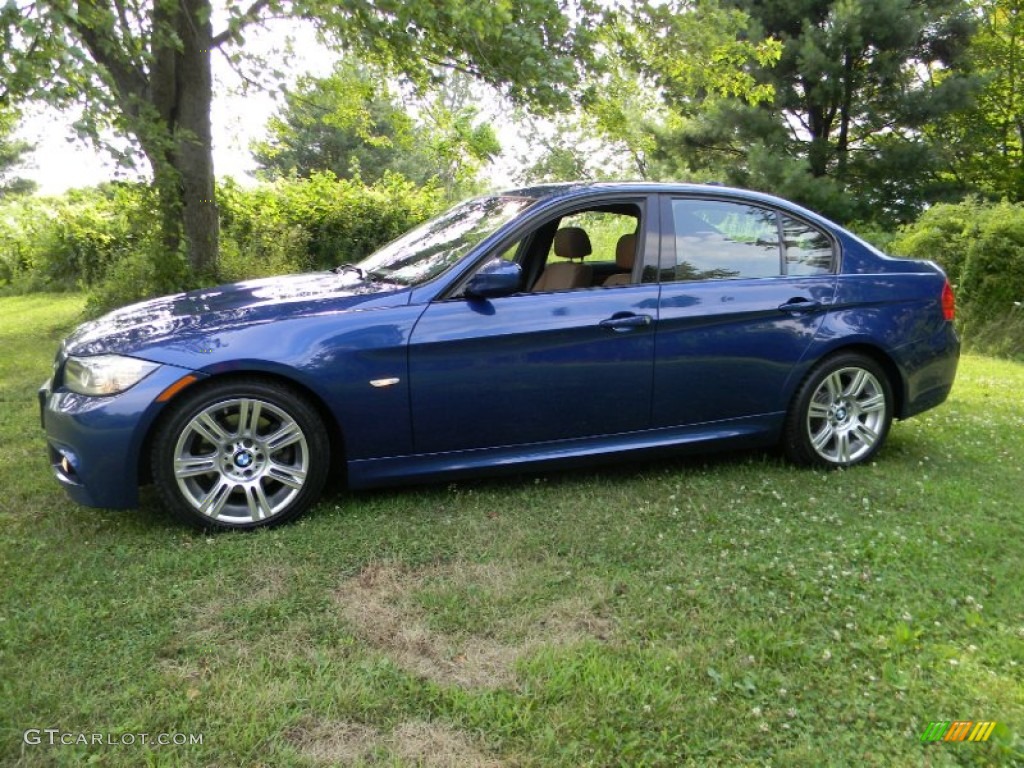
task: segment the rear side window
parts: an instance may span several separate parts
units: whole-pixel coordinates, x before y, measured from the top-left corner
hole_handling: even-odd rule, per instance
[[[822,232],[801,221],[766,208],[740,203],[709,200],[677,199],[672,201],[675,255],[675,265],[662,279],[670,281],[763,278],[790,275],[804,276],[829,273],[832,268],[833,249],[829,238]]]

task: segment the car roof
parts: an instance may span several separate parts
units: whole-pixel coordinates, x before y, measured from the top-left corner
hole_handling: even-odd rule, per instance
[[[817,213],[791,201],[765,193],[713,183],[656,182],[644,181],[598,182],[581,181],[544,184],[506,190],[497,194],[504,196],[524,197],[546,202],[588,197],[603,194],[655,194],[660,193],[707,196],[761,203],[775,207],[779,207],[801,214],[827,226],[836,227],[834,223]]]

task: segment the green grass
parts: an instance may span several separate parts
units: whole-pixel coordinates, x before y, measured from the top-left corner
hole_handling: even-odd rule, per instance
[[[0,299],[0,593],[0,765],[292,766],[343,764],[426,765],[1024,765],[1024,521],[1024,502],[1024,365],[966,356],[951,401],[921,417],[895,425],[888,446],[873,464],[852,471],[824,473],[792,468],[770,452],[727,454],[587,471],[330,496],[298,524],[249,535],[200,536],[168,521],[148,493],[138,511],[88,510],[72,505],[48,474],[35,398],[59,338],[81,310],[81,297],[30,296]],[[203,734],[202,746],[26,746],[22,734],[29,728],[118,735],[169,732]],[[997,720],[1000,724],[988,744],[921,744],[919,737],[931,720]]]

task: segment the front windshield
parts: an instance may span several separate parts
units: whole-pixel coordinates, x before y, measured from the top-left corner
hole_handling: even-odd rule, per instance
[[[365,274],[374,279],[409,286],[418,285],[440,274],[454,264],[476,245],[504,224],[534,203],[534,199],[519,197],[486,197],[468,201],[423,224],[372,254],[357,265]]]

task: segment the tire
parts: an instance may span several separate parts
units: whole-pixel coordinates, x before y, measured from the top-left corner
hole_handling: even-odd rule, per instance
[[[153,480],[159,495],[166,508],[182,521],[206,530],[249,529],[278,525],[298,517],[316,501],[322,491],[330,463],[328,434],[317,412],[305,397],[277,381],[256,379],[232,380],[205,385],[174,402],[154,434],[152,453]]]
[[[855,353],[841,353],[822,361],[808,374],[795,395],[787,416],[783,436],[783,446],[789,459],[798,464],[834,468],[848,467],[868,461],[884,444],[892,422],[894,405],[891,383],[882,367],[870,357]]]

